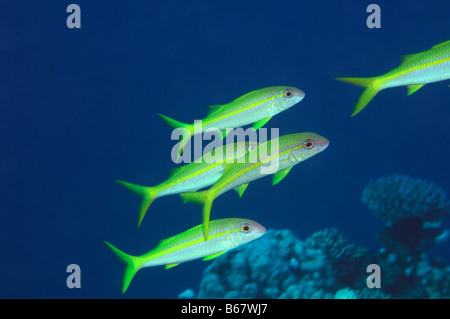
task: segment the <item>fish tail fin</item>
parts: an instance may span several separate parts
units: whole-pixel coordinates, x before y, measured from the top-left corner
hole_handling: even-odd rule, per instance
[[[119,180],[115,181],[120,184],[127,189],[135,194],[139,195],[143,198],[140,205],[138,216],[138,229],[145,215],[153,201],[158,197],[158,193],[154,187],[148,187],[130,183]]]
[[[214,198],[209,191],[203,191],[201,192],[193,192],[180,194],[180,195],[185,203],[188,202],[200,205],[203,205],[202,215],[203,217],[203,228],[205,240],[207,240],[209,229],[210,214]]]
[[[126,263],[126,265],[123,276],[122,293],[125,293],[129,286],[133,278],[138,271],[142,268],[142,264],[139,259],[139,257],[129,255],[123,252],[108,242],[104,241],[105,243],[122,261]]]
[[[337,80],[348,83],[358,86],[366,88],[360,96],[352,112],[351,116],[354,116],[364,109],[367,105],[375,96],[381,89],[373,84],[378,77],[372,77],[370,78],[337,78]]]
[[[182,153],[184,148],[189,141],[193,133],[193,125],[181,122],[173,119],[161,114],[156,114],[161,118],[162,118],[164,122],[168,124],[171,128],[176,129],[177,129],[181,128],[186,130],[190,133],[188,134],[183,134],[181,139],[179,143],[178,155],[177,156],[177,161]]]

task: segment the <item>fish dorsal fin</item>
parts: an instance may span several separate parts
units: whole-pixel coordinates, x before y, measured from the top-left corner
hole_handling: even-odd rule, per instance
[[[433,49],[437,48],[441,46],[450,44],[450,40],[443,42],[432,47],[432,49]]]
[[[293,167],[289,167],[285,169],[278,172],[273,175],[273,178],[272,185],[275,185],[285,178],[288,173],[289,173],[292,168]]]
[[[233,189],[238,193],[239,197],[243,197],[242,196],[244,192],[248,186],[248,183],[241,185]]]
[[[158,248],[162,248],[160,247],[165,246],[169,245],[170,241],[172,241],[173,240],[175,236],[173,236],[168,238],[167,238],[159,241],[159,242],[155,248],[155,249]]]
[[[202,260],[205,261],[213,259],[227,252],[228,251],[224,251],[217,253],[204,257]]]
[[[400,58],[402,59],[401,64],[407,63],[408,62],[414,59],[422,53],[415,53],[413,54],[404,55]]]
[[[414,93],[418,90],[424,86],[424,84],[411,84],[413,85],[408,85],[407,87],[408,91],[407,94],[408,96]]]
[[[185,167],[186,166],[182,166],[174,168],[169,171],[170,177],[172,177],[180,173]]]
[[[240,101],[244,99],[249,96],[249,95],[253,93],[253,91],[251,92],[249,92],[245,94],[234,100],[233,99],[233,103],[236,102]]]
[[[209,111],[207,115],[207,116],[211,116],[210,115],[215,113],[219,111],[224,105],[209,105],[208,107]]]
[[[183,234],[179,234],[167,238],[165,239],[160,240],[155,248],[156,249],[162,248],[163,246],[166,248],[167,248],[176,244],[179,243],[180,236]],[[187,233],[192,231],[199,226],[196,226],[189,229],[183,233]]]
[[[171,263],[173,264],[169,264],[165,265],[165,269],[169,269],[174,267],[180,264],[178,263]]]

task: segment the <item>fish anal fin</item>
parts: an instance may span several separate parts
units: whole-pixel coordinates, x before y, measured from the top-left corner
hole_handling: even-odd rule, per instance
[[[266,124],[271,118],[272,117],[268,117],[268,118],[263,119],[254,123],[253,126],[254,129],[257,130]]]
[[[178,263],[171,263],[173,264],[169,264],[165,265],[165,269],[169,269],[174,267],[180,264]]]
[[[244,192],[248,186],[248,183],[241,185],[233,189],[238,193],[239,197],[243,197],[242,196]]]
[[[411,84],[413,85],[408,85],[407,87],[408,91],[407,94],[408,96],[414,93],[424,86],[424,84]]]
[[[201,260],[206,261],[207,261],[215,258],[227,252],[228,251],[224,251],[217,253],[207,256],[206,256]]]
[[[282,170],[278,172],[273,175],[272,185],[276,185],[277,184],[286,177],[286,176],[292,168],[293,167],[289,167],[289,168]]]

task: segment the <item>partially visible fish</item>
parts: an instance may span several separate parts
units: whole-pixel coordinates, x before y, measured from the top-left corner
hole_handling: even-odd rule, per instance
[[[124,293],[128,288],[132,279],[139,270],[143,268],[164,265],[167,270],[181,263],[200,258],[204,260],[209,260],[215,258],[229,250],[254,240],[262,236],[266,230],[263,226],[256,222],[251,220],[238,218],[227,218],[211,221],[211,233],[208,240],[205,240],[201,226],[199,225],[179,234],[161,241],[156,248],[145,254],[138,256],[133,256],[125,253],[106,241],[105,242],[118,257],[127,264],[123,277],[122,293]]]
[[[209,106],[209,113],[202,121],[202,126],[201,131],[194,131],[194,124],[187,124],[172,119],[164,115],[158,114],[166,123],[174,129],[183,128],[190,134],[184,137],[179,143],[179,149],[178,156],[181,154],[184,147],[188,142],[193,134],[201,133],[208,129],[217,129],[222,130],[224,137],[226,128],[236,128],[253,123],[253,127],[257,130],[265,124],[274,116],[303,100],[305,93],[297,88],[288,86],[276,86],[256,90],[246,94],[227,104],[221,105],[213,105]]]
[[[359,98],[353,110],[351,116],[358,114],[373,98],[378,92],[384,89],[401,86],[407,86],[409,96],[418,90],[426,84],[450,79],[450,40],[434,46],[430,49],[422,52],[403,56],[401,65],[385,74],[379,76],[367,78],[336,78],[338,80],[360,86],[366,88]]]
[[[212,155],[212,151],[208,152],[198,161],[181,166],[172,170],[169,178],[163,182],[155,186],[151,187],[134,184],[119,180],[117,182],[132,192],[143,197],[139,210],[138,217],[138,227],[139,227],[147,211],[152,203],[156,198],[179,193],[195,191],[214,184],[222,175],[224,169],[223,164],[232,162],[244,156],[251,149],[257,146],[257,142],[237,142],[219,146],[214,149],[214,155]]]

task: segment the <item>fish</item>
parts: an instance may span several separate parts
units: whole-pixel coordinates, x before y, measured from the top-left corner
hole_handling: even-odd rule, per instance
[[[450,40],[447,41],[434,46],[430,49],[422,52],[406,55],[402,57],[402,63],[396,68],[382,75],[368,78],[337,78],[337,80],[349,83],[366,88],[359,98],[350,116],[354,116],[364,109],[380,90],[389,88],[403,86],[407,86],[407,94],[408,96],[416,92],[426,84],[450,79]]]
[[[259,238],[266,232],[265,227],[252,220],[240,218],[225,218],[211,221],[211,232],[209,240],[205,240],[201,226],[201,224],[172,237],[163,240],[152,250],[140,256],[133,256],[123,252],[108,242],[104,241],[109,248],[127,265],[123,275],[122,293],[126,292],[133,278],[138,271],[143,268],[165,265],[165,269],[171,268],[185,262],[201,258],[204,260],[210,260],[219,256],[230,250]]]
[[[309,132],[290,134],[279,137],[277,141],[279,145],[277,151],[272,151],[272,143],[275,143],[274,139],[261,143],[244,157],[244,163],[226,164],[223,175],[209,189],[204,191],[184,193],[180,194],[184,201],[196,204],[203,205],[203,226],[205,238],[208,238],[210,214],[213,202],[217,197],[231,189],[235,189],[240,195],[244,192],[250,182],[269,175],[262,173],[262,168],[267,168],[274,164],[278,166],[277,170],[272,173],[273,177],[272,184],[275,185],[285,178],[293,166],[323,151],[328,147],[329,141],[325,138],[315,133]],[[269,153],[267,149],[271,150]]]
[[[179,144],[177,162],[185,146],[193,135],[203,132],[209,129],[217,129],[222,131],[222,139],[227,133],[226,129],[236,128],[248,125],[253,123],[253,128],[257,130],[267,123],[272,117],[281,112],[286,110],[301,101],[302,101],[306,94],[301,90],[297,88],[289,86],[274,86],[252,91],[240,97],[229,103],[222,105],[209,105],[209,112],[206,117],[201,120],[201,128],[197,128],[195,123],[191,124],[180,122],[161,114],[157,114],[173,129],[185,129]]]
[[[140,206],[138,214],[138,228],[139,228],[145,215],[153,201],[160,197],[187,192],[195,191],[209,186],[213,184],[222,176],[224,169],[223,164],[232,162],[241,158],[250,150],[257,146],[257,142],[245,142],[240,142],[230,143],[217,147],[205,154],[198,160],[171,170],[170,177],[161,183],[152,187],[135,184],[119,180],[115,181],[133,193],[143,197]]]

